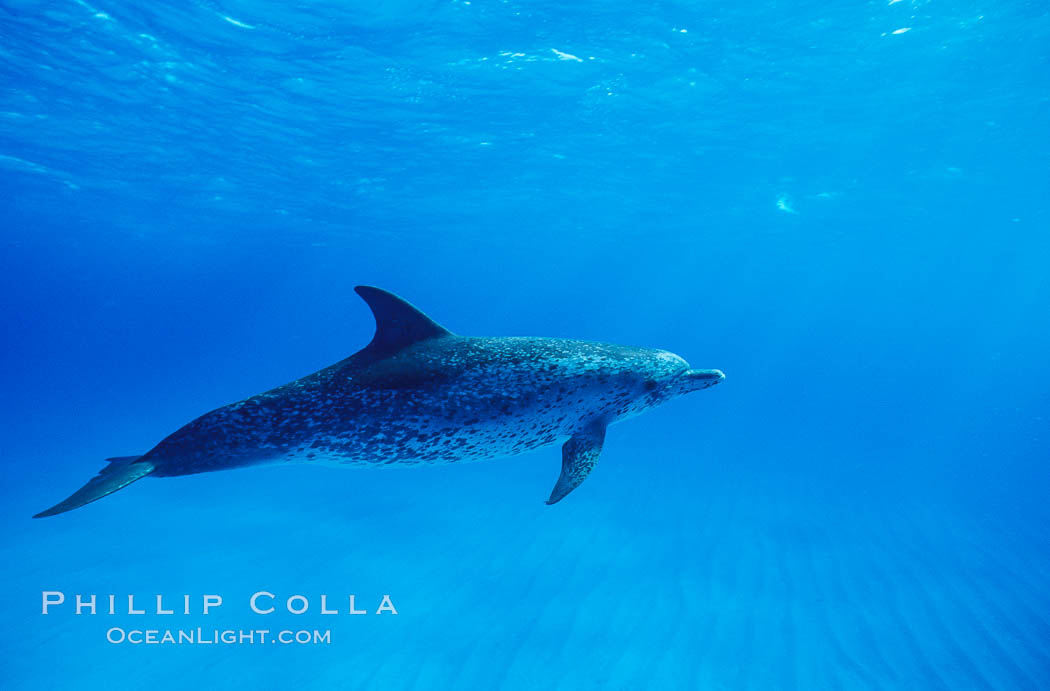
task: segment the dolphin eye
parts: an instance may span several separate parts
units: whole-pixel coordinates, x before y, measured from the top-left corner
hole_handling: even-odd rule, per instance
[[[656,381],[652,379],[649,379],[645,381],[644,387],[646,391],[654,391],[658,385]]]

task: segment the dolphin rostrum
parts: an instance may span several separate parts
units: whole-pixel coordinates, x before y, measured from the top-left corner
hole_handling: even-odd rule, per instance
[[[375,287],[360,286],[355,289],[375,314],[376,332],[370,344],[350,357],[303,378],[205,414],[171,434],[144,455],[108,459],[110,464],[70,497],[34,517],[56,515],[93,502],[145,476],[176,476],[264,464],[295,462],[352,466],[394,467],[476,461],[518,454],[563,440],[561,473],[547,503],[555,504],[583,482],[598,460],[607,426],[685,393],[711,387],[725,378],[719,369],[691,369],[683,359],[667,351],[574,340],[543,338],[479,338],[454,335],[401,298]]]

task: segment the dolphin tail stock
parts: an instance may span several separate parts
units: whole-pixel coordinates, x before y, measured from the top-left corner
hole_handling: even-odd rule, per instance
[[[143,456],[128,456],[105,459],[110,463],[82,487],[66,499],[52,507],[33,516],[34,519],[51,516],[72,510],[102,498],[153,472],[156,468],[150,461],[138,462]]]

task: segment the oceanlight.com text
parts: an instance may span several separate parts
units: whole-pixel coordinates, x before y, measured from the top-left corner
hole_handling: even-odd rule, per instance
[[[331,645],[331,630],[284,630],[274,631],[266,629],[226,630],[196,628],[192,629],[126,629],[119,627],[114,627],[107,630],[106,639],[110,644],[153,645],[254,645],[258,644],[307,645]]]

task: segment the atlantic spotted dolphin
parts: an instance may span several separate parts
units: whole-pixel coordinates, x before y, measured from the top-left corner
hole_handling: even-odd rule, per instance
[[[145,476],[170,477],[265,464],[306,463],[347,466],[395,467],[476,461],[511,456],[564,440],[561,473],[547,502],[553,505],[582,483],[596,464],[608,426],[675,397],[720,383],[725,377],[720,370],[691,369],[683,359],[667,351],[574,340],[543,338],[480,338],[455,335],[403,299],[375,287],[360,286],[355,289],[372,310],[377,325],[373,339],[362,351],[311,375],[206,414],[180,428],[143,455],[107,459],[110,464],[73,495],[34,517],[53,516],[93,502]]]

